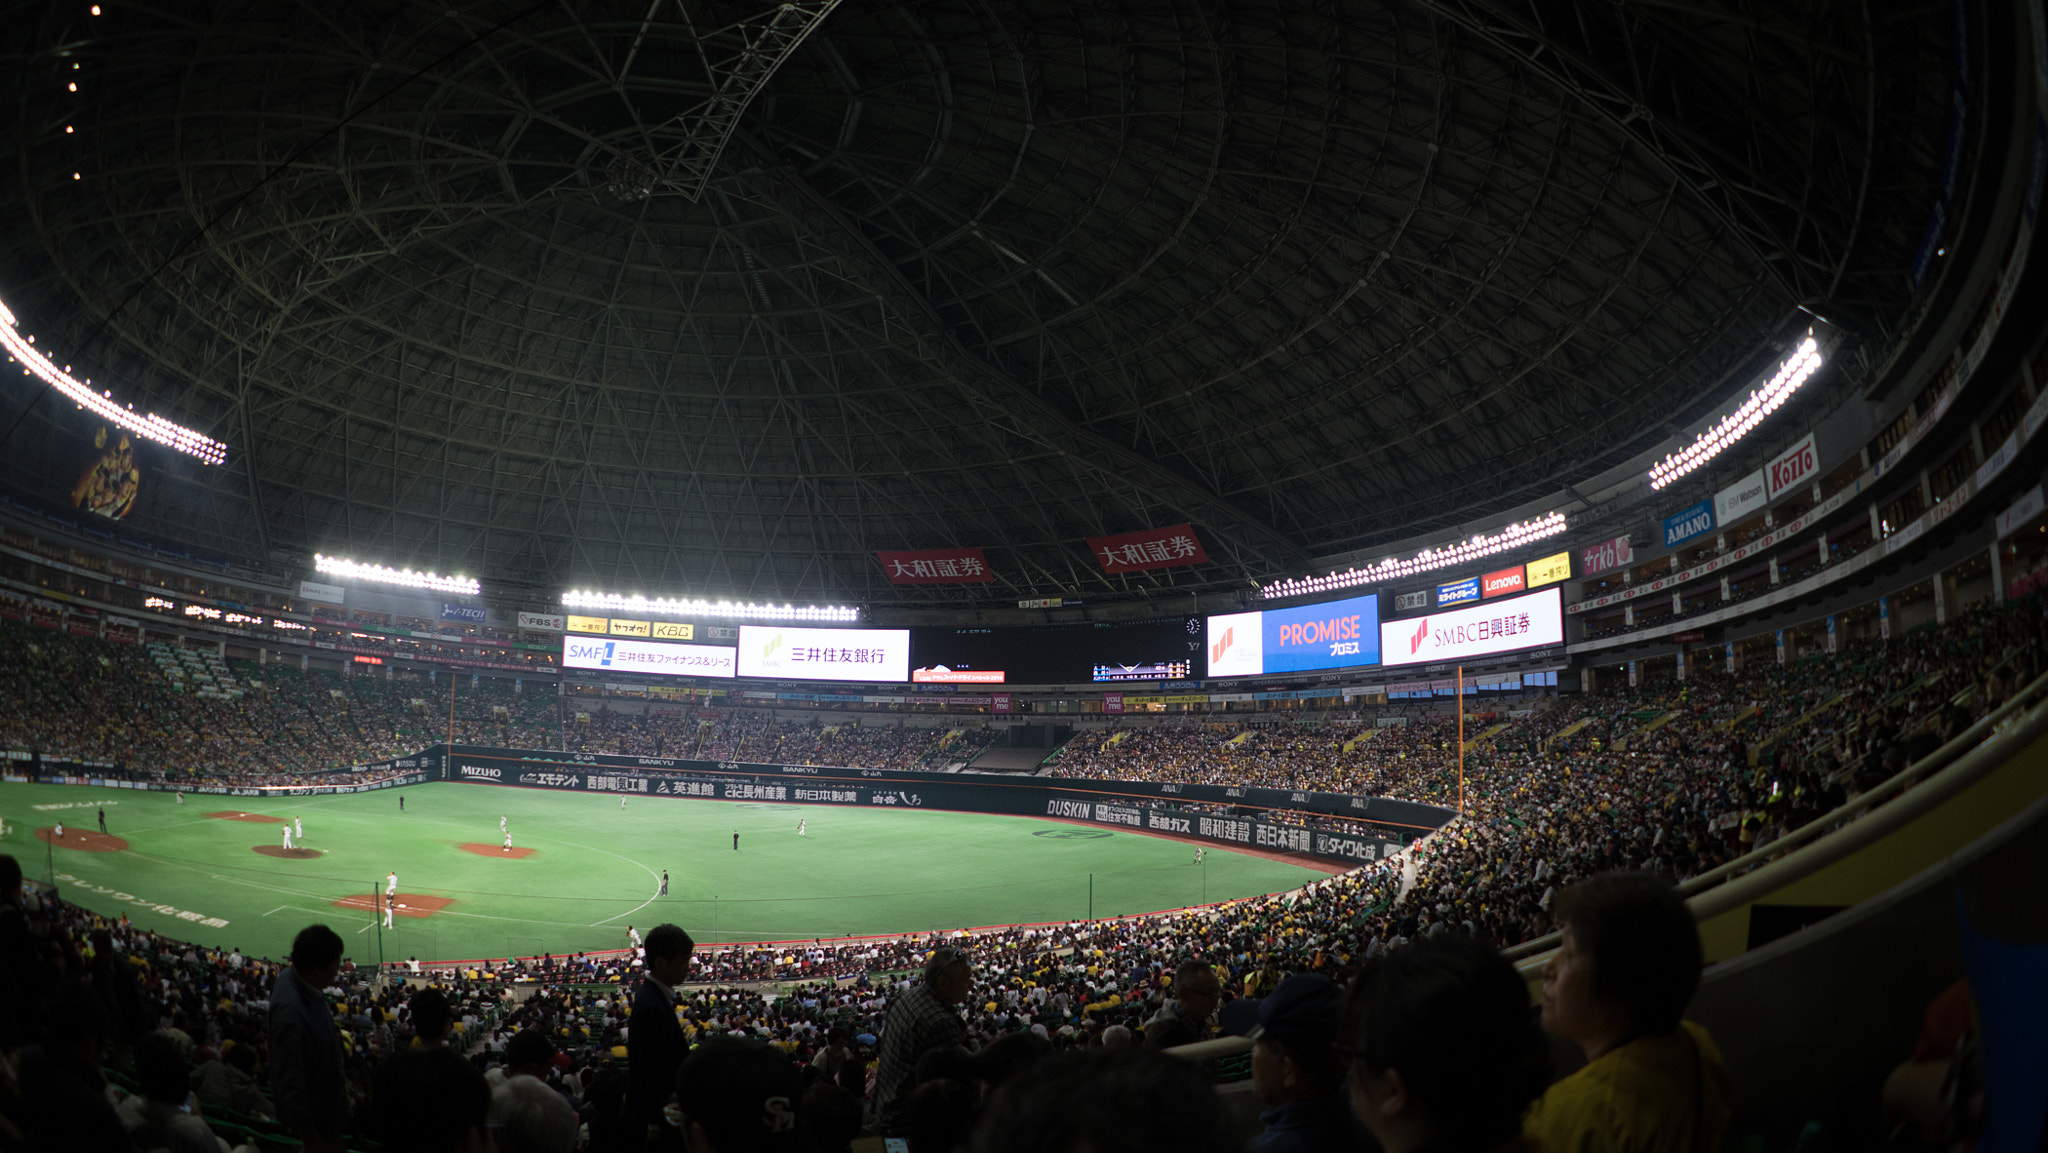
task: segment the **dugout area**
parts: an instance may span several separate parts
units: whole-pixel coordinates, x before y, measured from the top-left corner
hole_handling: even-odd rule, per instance
[[[624,948],[627,928],[673,921],[704,943],[877,935],[1159,911],[1293,889],[1340,868],[1210,847],[1201,866],[1186,841],[1076,823],[974,813],[641,797],[622,810],[616,797],[435,782],[398,790],[307,797],[237,798],[235,809],[177,805],[172,794],[76,786],[0,783],[0,812],[11,819],[0,850],[16,855],[31,878],[54,879],[64,899],[111,917],[125,912],[141,928],[256,955],[283,957],[296,930],[318,920],[341,932],[355,961],[452,960]],[[33,832],[54,822],[34,807],[102,800],[119,852],[49,845]],[[404,905],[386,931],[373,899],[396,871]],[[304,826],[292,859],[275,858],[277,822],[297,818]],[[509,826],[517,853],[502,852],[501,815]],[[658,897],[661,870],[670,872],[670,895]]]

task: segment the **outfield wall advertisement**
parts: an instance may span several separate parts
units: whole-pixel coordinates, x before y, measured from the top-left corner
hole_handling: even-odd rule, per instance
[[[1259,788],[1063,779],[1061,783],[963,780],[959,775],[828,767],[589,755],[570,761],[520,751],[458,747],[448,766],[447,779],[473,783],[594,792],[755,802],[919,808],[1062,819],[1350,862],[1372,861],[1401,848],[1398,838],[1362,832],[1311,829],[1264,818],[1261,810],[1282,808],[1406,826],[1416,834],[1438,827],[1453,814],[1439,807],[1392,799]],[[1225,812],[1178,809],[1176,801],[1234,806]]]

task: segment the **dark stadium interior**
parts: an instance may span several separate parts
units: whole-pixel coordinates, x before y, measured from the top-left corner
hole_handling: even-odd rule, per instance
[[[2031,252],[2048,164],[2048,14],[2042,4],[1587,0],[1344,0],[1242,7],[879,0],[108,4],[11,6],[1,37],[16,162],[1,181],[0,392],[0,1150],[538,1150],[1515,1149],[1639,1147],[1760,1151],[2038,1147],[2045,1114],[2011,1021],[2038,1038],[2048,752],[2048,280]],[[548,923],[408,866],[404,893],[319,875],[320,849],[279,849],[265,804],[400,788],[665,813],[774,802],[815,845],[835,806],[1029,818],[1042,837],[1154,837],[1202,882],[1202,904],[1133,916],[1087,918],[796,941],[642,917],[627,949],[569,947],[612,919]],[[258,830],[261,904],[189,900],[158,820]],[[517,923],[509,956],[383,955],[392,916]],[[1302,889],[1217,901],[1204,855],[1241,853],[1318,870]],[[560,891],[577,887],[574,857],[521,840]],[[241,952],[274,891],[281,950]],[[871,859],[894,897],[947,882]],[[469,860],[512,861],[509,828],[463,842]]]

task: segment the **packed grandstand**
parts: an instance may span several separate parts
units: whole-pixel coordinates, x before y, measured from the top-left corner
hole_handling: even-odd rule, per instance
[[[1528,1153],[1620,1149],[1809,1153],[2044,1146],[2038,1055],[2048,913],[2048,342],[2036,239],[2048,135],[2048,10],[2031,5],[1320,3],[1146,9],[994,3],[418,4],[42,6],[5,26],[17,161],[0,185],[0,1039],[0,1153],[1039,1153]],[[899,917],[967,884],[909,853],[987,816],[1004,923]],[[679,922],[704,911],[703,855],[628,859],[628,835],[673,843],[678,814],[708,814],[710,850],[748,888],[774,869],[819,893],[709,894],[710,924],[624,926],[642,908]],[[491,886],[421,879],[383,844],[319,866],[289,803],[310,794],[420,850],[414,861]],[[1098,918],[1095,874],[1067,864],[1092,843],[1172,897]],[[887,932],[783,940],[747,926],[845,909],[882,888]],[[836,804],[848,856],[740,855],[742,818],[824,848]],[[412,802],[487,797],[499,831],[390,822]],[[212,919],[130,882],[154,872],[251,902]],[[514,853],[521,803],[602,831]],[[1215,901],[1207,868],[1230,855],[1286,878]],[[1012,899],[1036,880],[1087,888],[1035,920]],[[236,867],[176,846],[232,833]],[[576,873],[602,854],[642,896]],[[267,811],[182,809],[195,789]],[[497,948],[489,957],[436,952],[436,933]]]
[[[1460,794],[1455,713],[1407,714],[1394,726],[1351,715],[1253,723],[1201,717],[1083,729],[1048,759],[1044,772],[1082,779],[1226,783],[1387,794],[1465,806],[1461,817],[1398,857],[1287,893],[1177,914],[947,935],[973,952],[982,980],[966,1014],[970,1032],[986,1040],[1037,1030],[1058,1050],[1096,1046],[1120,1029],[1142,1031],[1169,994],[1174,968],[1192,956],[1213,963],[1235,990],[1265,972],[1342,974],[1409,941],[1453,934],[1505,947],[1549,933],[1552,896],[1577,880],[1622,868],[1690,878],[1841,807],[1971,725],[2041,673],[2048,620],[2035,596],[1895,637],[1792,663],[1531,701],[1511,719],[1468,718],[1486,734],[1466,748]],[[230,668],[236,695],[196,697],[135,648],[5,622],[0,628],[8,679],[0,743],[115,764],[163,781],[304,782],[411,749],[440,734],[413,705],[420,687],[277,669]],[[265,997],[280,964],[162,936],[47,898],[39,914],[64,948],[34,980],[89,974],[114,1010],[108,1039],[123,1046],[160,1027],[179,1040],[218,1128],[260,1140],[277,1132],[262,1072]],[[688,1033],[755,1036],[809,1066],[838,1034],[854,1039],[840,1083],[862,1094],[888,1003],[939,938],[787,943],[700,949],[680,1006]],[[455,1045],[496,1056],[519,1029],[540,1030],[568,1057],[545,1075],[583,1110],[596,1148],[616,1107],[635,962],[632,952],[399,966],[417,985],[446,990]],[[930,756],[944,728],[845,729],[862,739],[828,740],[819,725],[750,710],[712,710],[714,716],[563,723],[553,700],[504,718],[519,695],[479,685],[457,739],[513,747],[615,751],[768,752],[788,762],[905,769]],[[368,1109],[371,1069],[415,1033],[406,988],[369,980],[367,972],[340,976],[334,996],[354,1108]],[[235,1048],[260,1054],[252,1068],[225,1062]]]

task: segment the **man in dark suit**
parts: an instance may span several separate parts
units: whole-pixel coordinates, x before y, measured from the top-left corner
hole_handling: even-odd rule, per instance
[[[646,974],[635,993],[628,1030],[629,1082],[626,1107],[632,1133],[643,1134],[651,1147],[663,1124],[663,1108],[675,1085],[677,1072],[687,1052],[687,1041],[675,1013],[675,988],[686,979],[694,942],[684,930],[672,924],[661,924],[647,934],[644,946]]]

